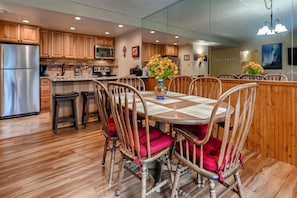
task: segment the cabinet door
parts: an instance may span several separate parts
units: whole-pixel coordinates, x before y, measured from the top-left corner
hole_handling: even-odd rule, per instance
[[[63,49],[63,54],[65,58],[75,58],[75,47],[76,49],[75,42],[75,34],[69,33],[63,33],[63,45],[64,51]]]
[[[21,41],[22,43],[33,44],[39,44],[40,36],[40,28],[35,26],[23,25],[21,25],[20,28],[20,35]]]
[[[94,36],[85,36],[85,58],[91,60],[95,59],[94,58],[94,52],[95,40]]]
[[[41,38],[40,43],[40,57],[43,58],[47,58],[51,57],[52,47],[52,41],[51,37],[52,39],[51,31],[47,30],[41,30],[40,33]]]
[[[52,57],[57,58],[62,58],[63,56],[63,32],[59,32],[53,31],[52,34]]]
[[[0,40],[3,41],[8,42],[12,42],[16,43],[20,42],[20,25],[16,23],[1,21],[0,22]]]
[[[84,59],[85,57],[85,36],[83,35],[76,35],[76,58],[79,59]]]
[[[114,39],[109,37],[97,36],[96,39],[95,44],[96,42],[96,45],[104,46],[113,47],[114,45]]]

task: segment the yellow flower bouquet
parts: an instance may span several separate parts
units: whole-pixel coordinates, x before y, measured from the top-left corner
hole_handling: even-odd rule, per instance
[[[152,56],[150,60],[147,64],[147,66],[151,72],[151,76],[152,76],[159,80],[160,79],[164,79],[169,78],[170,80],[173,76],[174,75],[178,74],[178,67],[172,60],[167,57],[163,57],[162,59],[161,55],[157,54],[153,56]]]
[[[254,62],[251,62],[247,63],[245,66],[244,64],[243,70],[249,74],[259,74],[264,72],[264,68],[259,64]]]

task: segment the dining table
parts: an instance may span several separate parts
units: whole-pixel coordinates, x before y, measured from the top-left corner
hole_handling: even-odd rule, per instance
[[[198,96],[192,95],[183,94],[175,92],[167,91],[165,99],[161,100],[157,99],[153,91],[140,91],[146,102],[148,113],[149,119],[157,122],[161,124],[160,129],[163,130],[165,129],[165,124],[192,125],[200,125],[208,123],[212,112],[213,106],[216,104],[217,100]],[[223,122],[225,118],[225,112],[226,110],[223,104],[218,110],[215,116],[216,122]],[[138,113],[142,113],[143,109],[137,109]]]

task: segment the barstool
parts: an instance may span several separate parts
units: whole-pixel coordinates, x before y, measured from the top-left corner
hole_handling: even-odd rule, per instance
[[[53,96],[54,100],[54,108],[53,121],[53,125],[54,133],[57,133],[58,125],[58,123],[69,122],[73,122],[74,127],[77,129],[78,129],[77,111],[76,108],[76,99],[79,95],[79,93],[75,92],[71,92],[69,93],[57,94],[57,93]],[[71,107],[72,113],[70,116],[64,117],[59,117],[59,111],[60,103],[63,102],[71,102]]]
[[[81,94],[83,98],[83,102],[82,119],[82,124],[85,126],[87,126],[89,118],[89,116],[97,116],[99,121],[99,116],[98,111],[94,112],[89,112],[89,108],[90,100],[94,100],[95,101],[94,91],[82,91]]]

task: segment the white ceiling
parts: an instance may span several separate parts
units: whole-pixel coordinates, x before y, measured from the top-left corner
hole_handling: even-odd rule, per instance
[[[0,9],[7,11],[0,14],[0,19],[17,22],[21,22],[22,18],[30,20],[32,25],[37,25],[43,28],[64,31],[71,31],[68,27],[73,26],[77,28],[74,32],[83,34],[102,35],[108,30],[111,34],[108,36],[115,37],[124,34],[138,28],[143,28],[143,40],[146,42],[154,42],[157,38],[162,43],[171,43],[176,42],[183,44],[201,40],[209,42],[216,42],[225,45],[233,45],[243,41],[254,39],[258,39],[256,35],[259,28],[265,21],[270,19],[270,11],[265,8],[264,0],[0,0]],[[291,30],[297,26],[297,0],[273,0],[273,14],[278,18]],[[157,30],[157,34],[154,35],[147,33],[151,29]],[[73,16],[82,16],[82,21],[75,21]],[[123,24],[125,28],[118,28],[117,24]],[[180,35],[180,38],[175,40],[173,35]],[[271,0],[267,0],[269,5]]]

